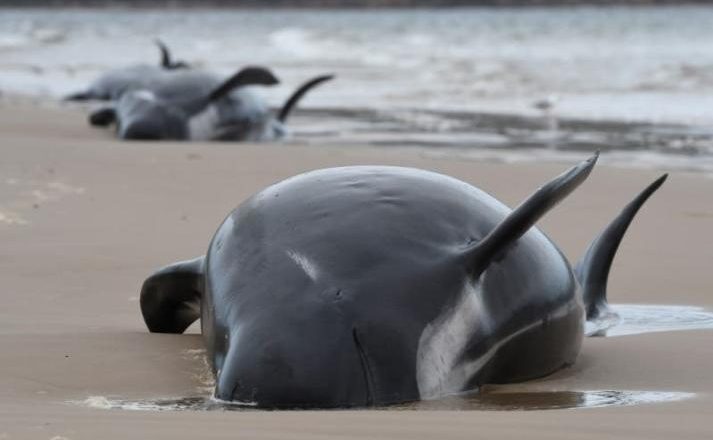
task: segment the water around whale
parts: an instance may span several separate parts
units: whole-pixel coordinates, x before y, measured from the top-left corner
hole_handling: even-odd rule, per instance
[[[487,386],[482,392],[387,407],[390,410],[463,410],[486,411],[515,411],[588,408],[598,408],[610,406],[626,406],[680,401],[694,397],[694,393],[677,391],[616,390],[526,391],[520,390],[513,392],[496,390],[492,393]],[[713,330],[713,313],[701,307],[672,305],[610,304],[611,309],[619,315],[619,319],[600,336],[615,337],[664,331]],[[257,410],[251,405],[221,401],[209,396],[214,385],[210,368],[205,360],[205,350],[189,350],[188,355],[202,362],[200,395],[170,398],[159,398],[139,400],[115,397],[93,396],[71,403],[100,409],[143,411],[244,411]]]

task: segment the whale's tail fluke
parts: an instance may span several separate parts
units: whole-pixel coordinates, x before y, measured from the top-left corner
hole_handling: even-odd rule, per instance
[[[576,265],[575,272],[583,290],[583,297],[586,310],[587,320],[599,318],[608,313],[606,293],[607,283],[611,265],[620,243],[629,225],[641,207],[647,200],[666,180],[668,174],[664,174],[648,186],[631,202],[621,212],[593,241],[588,248],[583,257]]]
[[[333,79],[335,75],[324,75],[313,78],[302,85],[290,96],[281,109],[278,115],[278,120],[283,123],[285,122],[290,113],[299,101],[310,89],[323,82]]]
[[[200,306],[203,288],[203,265],[204,257],[200,257],[193,260],[176,263],[159,270],[144,281],[140,296],[140,304],[143,317],[148,328],[151,332],[162,333],[182,333],[195,321],[200,317]]]
[[[484,271],[492,261],[496,260],[501,256],[546,213],[575,189],[588,177],[598,158],[598,151],[595,155],[573,167],[541,187],[515,209],[484,238],[470,247],[465,253],[474,275],[478,275]]]

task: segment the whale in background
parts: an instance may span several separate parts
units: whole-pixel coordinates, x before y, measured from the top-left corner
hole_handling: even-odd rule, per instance
[[[102,100],[116,100],[125,92],[132,89],[149,86],[168,72],[191,68],[188,64],[182,61],[174,61],[168,47],[159,39],[155,41],[161,53],[161,59],[159,65],[139,64],[111,70],[99,76],[86,90],[68,95],[64,100],[73,101]]]
[[[90,116],[90,124],[97,126],[116,124],[118,137],[127,140],[187,140],[262,141],[280,139],[287,134],[286,121],[288,116],[302,97],[315,86],[333,77],[329,75],[319,76],[305,83],[292,94],[277,114],[273,113],[262,99],[251,91],[247,86],[276,84],[278,80],[269,70],[261,67],[247,67],[224,81],[209,73],[195,70],[178,73],[164,77],[150,87],[134,89],[123,94],[115,104],[95,111]]]

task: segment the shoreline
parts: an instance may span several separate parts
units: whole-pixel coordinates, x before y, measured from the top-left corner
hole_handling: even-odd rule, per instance
[[[713,141],[713,129],[703,125],[676,123],[658,123],[647,121],[625,121],[613,119],[589,119],[573,117],[558,117],[558,129],[554,133],[547,128],[542,116],[528,114],[397,108],[382,110],[367,108],[322,107],[310,106],[296,109],[290,121],[292,135],[282,144],[322,147],[349,148],[355,144],[381,150],[408,150],[423,157],[512,164],[545,162],[567,164],[590,152],[599,151],[603,153],[599,164],[618,168],[650,170],[667,170],[696,173],[713,179],[713,154],[708,152]],[[111,136],[113,131],[88,126],[85,121],[89,110],[103,104],[98,102],[72,103],[45,96],[36,96],[19,93],[11,93],[0,96],[0,109],[18,109],[30,112],[34,109],[76,113],[89,131]],[[438,125],[453,127],[442,131]]]

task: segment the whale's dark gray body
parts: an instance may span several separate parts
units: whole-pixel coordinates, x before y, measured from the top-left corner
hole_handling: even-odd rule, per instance
[[[514,211],[471,185],[446,176],[421,170],[393,167],[350,167],[321,170],[299,175],[269,187],[247,200],[228,216],[213,237],[205,257],[168,266],[145,280],[141,296],[142,313],[150,331],[180,333],[199,317],[208,354],[216,379],[215,397],[226,400],[252,403],[265,407],[342,407],[384,405],[474,391],[482,384],[513,382],[544,376],[574,362],[581,346],[585,319],[608,313],[604,292],[611,259],[631,219],[647,198],[663,183],[663,176],[638,196],[592,246],[586,259],[598,261],[578,268],[579,278],[558,248],[532,224],[585,179],[594,164],[594,157],[545,185]]]
[[[156,65],[140,64],[114,69],[103,74],[93,81],[86,90],[69,95],[66,99],[72,101],[99,100],[117,100],[126,92],[130,90],[150,87],[154,84],[166,77],[170,77],[173,73],[189,67],[186,63],[172,60],[169,50],[161,41],[156,41],[162,55],[160,64]]]
[[[116,100],[125,92],[132,89],[150,86],[155,81],[165,74],[164,70],[159,66],[141,64],[115,69],[110,71],[102,75],[92,82],[86,91],[74,94],[67,97],[68,100],[80,101],[87,100]]]
[[[116,123],[118,138],[130,140],[185,140],[202,141],[211,140],[260,141],[280,139],[287,133],[285,122],[288,114],[302,96],[316,85],[333,77],[329,75],[317,77],[300,87],[285,104],[279,114],[274,115],[265,103],[246,86],[275,84],[279,81],[267,69],[251,67],[242,70],[228,80],[222,80],[210,73],[197,70],[189,70],[163,74],[154,78],[149,84],[124,92],[114,105],[97,110],[90,117],[90,124],[102,126]],[[247,71],[261,71],[262,75],[243,75],[243,80],[238,79]]]

